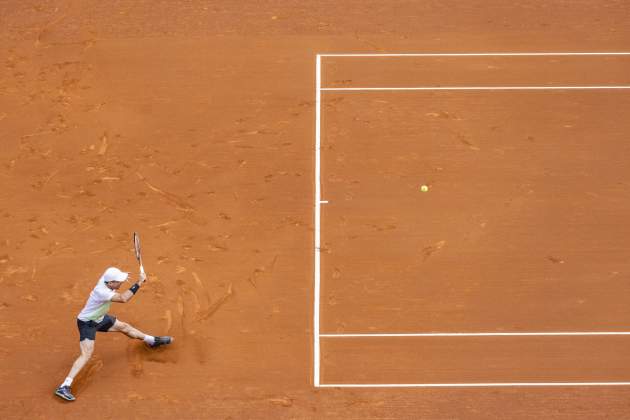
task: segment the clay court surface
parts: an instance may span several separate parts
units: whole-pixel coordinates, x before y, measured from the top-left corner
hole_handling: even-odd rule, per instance
[[[234,2],[33,2],[0,1],[0,221],[0,362],[1,418],[432,419],[505,418],[630,418],[630,386],[615,384],[630,382],[630,174],[629,165],[630,55],[346,57],[336,53],[630,52],[629,6],[624,2],[416,2],[412,1]],[[153,351],[116,333],[97,335],[95,356],[72,386],[78,401],[67,404],[52,395],[79,352],[75,318],[101,273],[109,264],[136,272],[130,234],[139,230],[149,280],[130,304],[113,306],[111,313],[149,333],[175,336],[174,346]],[[468,90],[344,90],[345,88],[472,87]],[[454,386],[461,384],[561,383],[571,386]],[[478,87],[544,86],[540,90],[478,89]],[[322,235],[318,259],[314,241],[317,230]],[[316,190],[318,166],[321,172],[319,203]],[[410,385],[443,384],[439,387],[400,387]],[[315,102],[319,79],[321,102]]]

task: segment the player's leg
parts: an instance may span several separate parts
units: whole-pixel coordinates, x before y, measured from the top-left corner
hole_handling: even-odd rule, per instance
[[[157,336],[158,337],[151,336],[142,332],[131,325],[125,322],[115,319],[114,324],[106,331],[111,332],[119,332],[124,334],[131,338],[143,340],[145,343],[151,347],[157,347],[161,345],[170,344],[173,340],[173,338],[167,336],[163,337]]]
[[[119,332],[124,334],[131,338],[143,340],[148,335],[140,331],[129,324],[116,319],[114,324],[108,329],[108,332]]]
[[[67,377],[74,379],[76,376],[87,363],[92,356],[94,350],[95,344],[95,340],[85,339],[80,342],[81,354],[75,361]]]
[[[68,401],[74,401],[75,398],[71,392],[71,386],[73,381],[76,376],[88,362],[93,354],[95,341],[92,339],[85,338],[80,341],[80,347],[81,353],[77,359],[74,362],[64,382],[56,389],[55,394],[56,395]]]

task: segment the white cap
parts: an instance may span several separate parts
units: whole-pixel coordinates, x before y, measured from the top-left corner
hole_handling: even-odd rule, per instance
[[[115,267],[108,267],[101,278],[105,283],[113,281],[119,282],[123,282],[127,280],[129,273],[123,272],[119,269]]]

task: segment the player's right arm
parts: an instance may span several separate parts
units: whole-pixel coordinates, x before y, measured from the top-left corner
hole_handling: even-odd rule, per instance
[[[146,279],[146,275],[143,273],[141,273],[138,282],[133,285],[129,289],[122,293],[115,293],[111,299],[112,302],[122,303],[126,303],[130,301],[138,290],[141,285],[143,284]]]
[[[114,302],[121,303],[126,303],[131,300],[131,299],[134,295],[134,294],[129,288],[128,290],[122,293],[115,293],[110,301]]]

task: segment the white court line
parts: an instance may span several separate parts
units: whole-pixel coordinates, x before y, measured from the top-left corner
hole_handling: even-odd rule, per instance
[[[321,164],[320,153],[321,141],[320,136],[321,114],[320,106],[321,94],[321,57],[317,54],[316,61],[316,96],[315,100],[316,116],[315,165],[315,206],[314,249],[314,304],[313,311],[314,315],[313,326],[313,337],[314,341],[313,352],[313,379],[315,388],[320,386],[320,281],[320,255],[321,201]]]
[[[470,333],[382,333],[332,334],[320,334],[320,337],[331,338],[366,338],[389,337],[483,337],[506,336],[611,336],[630,335],[630,331],[607,331],[605,332],[492,332]]]
[[[630,382],[504,382],[506,383],[498,382],[494,383],[423,383],[383,384],[320,384],[319,387],[336,388],[427,388],[445,388],[468,387],[574,387],[578,386],[582,387],[591,386],[630,386]]]
[[[321,226],[321,194],[321,160],[320,156],[321,138],[321,91],[369,91],[430,90],[434,91],[445,90],[518,90],[619,89],[630,89],[630,86],[572,86],[568,87],[546,86],[486,87],[445,87],[379,88],[321,88],[321,57],[476,57],[521,56],[525,57],[540,56],[629,56],[630,52],[571,52],[489,53],[441,53],[397,54],[317,54],[316,61],[316,130],[315,159],[315,231],[314,282],[315,286],[314,295],[314,321],[313,328],[314,350],[314,368],[313,377],[315,387],[359,388],[420,387],[497,387],[512,386],[516,387],[531,386],[603,386],[630,385],[630,382],[609,382],[519,383],[479,383],[427,384],[320,384],[320,337],[379,336],[384,335],[320,334],[320,248]],[[471,333],[489,335],[552,335],[587,335],[582,333]],[[624,335],[627,333],[588,333],[588,335]],[[435,336],[435,334],[453,336],[449,333],[426,333]],[[407,336],[398,334],[394,335],[389,334],[385,336]]]
[[[514,56],[521,56],[525,57],[540,56],[629,56],[630,52],[532,52],[528,53],[502,52],[496,53],[486,52],[480,53],[405,53],[395,54],[397,53],[381,54],[377,53],[373,54],[368,53],[364,54],[360,53],[318,54],[319,57],[471,57]]]
[[[494,86],[462,86],[440,87],[365,87],[343,88],[321,88],[320,91],[408,91],[467,91],[490,90],[504,91],[523,90],[599,90],[630,89],[630,85],[612,85],[608,86]]]

